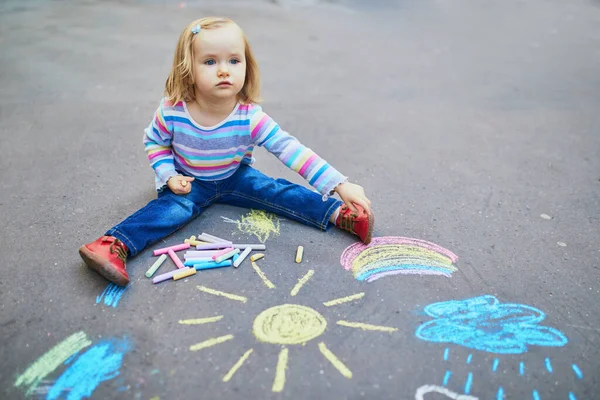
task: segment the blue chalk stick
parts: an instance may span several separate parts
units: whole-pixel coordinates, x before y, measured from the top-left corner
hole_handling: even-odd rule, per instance
[[[219,263],[214,262],[198,263],[193,266],[197,270],[211,269],[216,268],[232,266],[232,261],[230,260],[226,260]]]

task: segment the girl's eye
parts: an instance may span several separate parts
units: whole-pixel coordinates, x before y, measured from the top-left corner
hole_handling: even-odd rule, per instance
[[[232,59],[230,62],[231,64],[235,64],[234,65],[239,63],[240,61],[236,59]]]
[[[203,63],[206,65],[214,65],[215,63],[215,61],[211,59],[207,60]]]

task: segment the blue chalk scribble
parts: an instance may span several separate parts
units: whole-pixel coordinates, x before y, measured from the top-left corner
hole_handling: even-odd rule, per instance
[[[532,393],[533,399],[534,400],[540,400],[540,396],[538,392],[535,390],[534,389]]]
[[[110,283],[105,289],[100,296],[96,296],[96,304],[100,303],[103,299],[104,304],[108,306],[112,306],[113,308],[117,307],[119,301],[127,287],[123,287],[115,285],[114,283]]]
[[[545,361],[545,365],[548,372],[551,373],[553,372],[553,370],[550,359],[548,358],[546,358]]]
[[[465,389],[465,394],[469,394],[471,389],[473,377],[471,372],[469,372],[468,375],[465,385],[464,391]]]
[[[569,400],[577,400],[575,396],[572,392],[569,392]]]
[[[525,370],[525,366],[524,362],[520,362],[519,368],[519,372],[523,377]]]
[[[578,378],[579,379],[583,379],[583,375],[582,372],[576,364],[574,364],[573,363],[572,368]]]
[[[498,358],[494,359],[494,360],[492,368],[492,372],[496,372],[497,368],[499,364],[499,359]]]
[[[443,386],[447,386],[447,385],[452,374],[452,372],[448,370],[445,373],[443,380]]]
[[[504,391],[502,387],[499,387],[497,394],[497,400],[503,400],[504,398]]]
[[[46,400],[55,400],[59,398],[69,400],[77,400],[85,398],[89,398],[100,383],[114,378],[119,375],[123,357],[126,352],[130,351],[132,347],[127,339],[119,339],[111,338],[100,342],[92,347],[80,356],[63,373],[56,381],[47,394]]]
[[[444,360],[446,361],[448,360],[449,352],[449,348],[446,348],[444,352]]]
[[[509,354],[517,354],[527,352],[530,345],[546,346],[563,346],[569,341],[561,332],[553,328],[539,325],[545,318],[545,314],[536,308],[520,304],[502,304],[493,296],[487,295],[468,299],[435,303],[425,306],[425,313],[436,319],[425,323],[417,329],[416,336],[421,339],[433,342],[454,343],[470,348],[494,353]]]
[[[472,360],[472,354],[469,354],[466,361],[467,364],[470,364]]]

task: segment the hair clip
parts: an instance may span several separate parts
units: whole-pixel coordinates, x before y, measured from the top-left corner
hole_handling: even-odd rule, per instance
[[[191,31],[194,35],[199,33],[201,29],[200,23],[199,25],[198,23],[197,25],[191,28]]]

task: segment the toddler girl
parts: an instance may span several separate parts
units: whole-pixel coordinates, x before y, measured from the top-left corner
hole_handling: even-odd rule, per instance
[[[94,242],[81,246],[79,252],[86,264],[116,285],[128,285],[129,277],[125,269],[127,256],[134,256],[151,244],[171,234],[202,213],[207,207],[216,202],[248,208],[261,209],[325,230],[331,223],[358,236],[365,244],[371,241],[374,219],[362,186],[347,182],[347,178],[295,138],[284,131],[257,104],[259,93],[259,70],[248,42],[240,27],[229,19],[211,17],[197,20],[184,29],[179,38],[171,71],[166,82],[165,95],[144,135],[145,150],[156,177],[157,198],[108,231]],[[252,167],[254,146],[262,146],[307,180],[321,195],[285,180],[268,177]],[[336,191],[343,202],[330,197]]]

